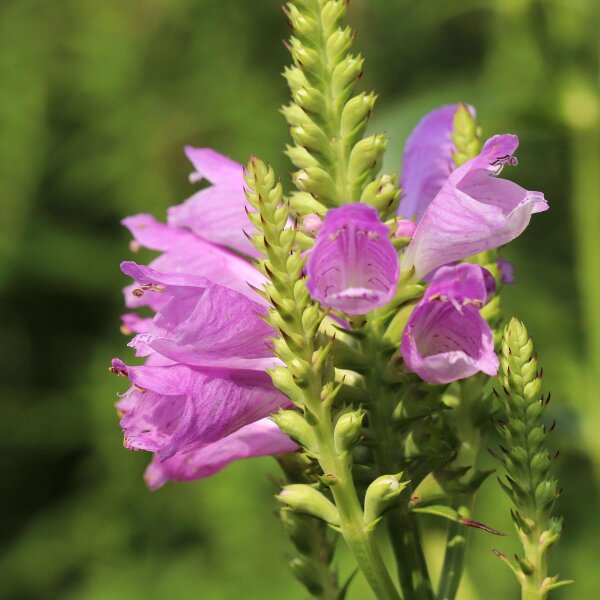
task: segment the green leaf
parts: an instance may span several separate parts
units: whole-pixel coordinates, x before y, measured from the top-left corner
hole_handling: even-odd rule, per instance
[[[503,536],[506,535],[499,531],[495,530],[480,522],[469,519],[463,516],[456,510],[450,507],[442,505],[430,505],[432,506],[420,507],[414,507],[410,510],[415,513],[428,514],[441,517],[460,524],[482,530],[494,535]]]

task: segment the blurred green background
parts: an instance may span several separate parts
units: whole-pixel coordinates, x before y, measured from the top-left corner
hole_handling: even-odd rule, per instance
[[[287,544],[273,512],[276,466],[270,458],[236,464],[212,479],[191,484],[172,484],[153,494],[145,489],[141,475],[149,457],[124,451],[113,404],[124,383],[106,373],[111,356],[131,357],[118,330],[122,305],[119,261],[128,257],[128,237],[118,223],[126,215],[148,211],[163,219],[166,208],[191,194],[182,145],[211,146],[242,162],[253,152],[272,163],[285,180],[290,168],[281,151],[287,139],[286,125],[277,110],[288,94],[280,74],[288,59],[280,40],[289,34],[277,0],[2,0],[0,7],[0,218],[1,446],[0,600],[142,600],[306,597],[286,569]],[[381,95],[372,127],[391,136],[388,169],[397,170],[404,138],[421,115],[439,104],[463,100],[476,105],[486,134],[513,132],[521,135],[520,166],[509,175],[529,189],[544,190],[552,210],[536,217],[524,235],[503,252],[515,264],[518,284],[505,292],[506,312],[524,319],[534,337],[553,397],[550,416],[560,423],[552,441],[562,452],[556,468],[564,490],[558,506],[567,524],[552,567],[578,583],[553,597],[589,600],[600,597],[600,533],[599,506],[600,460],[600,129],[599,58],[600,4],[599,0],[351,0],[350,21],[359,31],[357,46],[367,59],[363,88],[375,88]],[[492,545],[508,553],[515,550],[507,503],[491,478],[478,502],[478,519],[512,534],[503,540],[475,531],[462,599],[504,600],[518,597],[510,573],[491,552]],[[358,578],[350,598],[370,598],[363,582]],[[433,542],[443,534],[443,525],[428,521]],[[346,551],[340,546],[342,573],[350,569]]]

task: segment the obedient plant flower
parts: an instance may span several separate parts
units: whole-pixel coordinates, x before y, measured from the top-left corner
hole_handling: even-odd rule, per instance
[[[172,207],[168,211],[168,225],[188,228],[198,235],[205,239],[253,256],[257,256],[257,251],[244,234],[249,226],[244,209],[247,205],[244,190],[243,166],[209,148],[198,148],[186,147],[184,151],[196,170],[190,177],[190,181],[197,182],[206,179],[213,185],[198,192],[182,204]]]
[[[133,262],[124,262],[121,266],[122,271],[133,278],[139,286],[131,294],[140,296],[145,293],[144,288],[152,290],[165,298],[165,302],[143,333],[139,334],[128,344],[137,350],[137,356],[146,356],[152,352],[156,352],[174,361],[190,365],[207,365],[230,364],[243,365],[244,361],[272,356],[265,342],[273,333],[273,329],[259,316],[266,313],[264,307],[240,293],[200,276],[175,273],[161,273],[149,267],[140,266]]]
[[[298,447],[290,438],[283,434],[277,425],[269,418],[264,418],[241,428],[229,435],[217,441],[192,452],[175,455],[162,461],[156,455],[146,471],[144,478],[149,488],[153,490],[159,488],[168,481],[191,481],[207,477],[217,473],[233,462],[248,458],[293,452]]]
[[[121,269],[135,281],[125,289],[126,305],[131,308],[148,307],[155,311],[154,317],[142,317],[132,312],[123,317],[124,332],[137,334],[129,344],[146,360],[143,366],[127,366],[116,358],[110,370],[130,378],[132,386],[119,403],[126,448],[154,452],[154,459],[146,474],[146,481],[154,489],[169,479],[185,480],[201,478],[216,472],[234,460],[291,451],[298,447],[267,417],[280,408],[289,406],[289,400],[274,387],[265,369],[276,365],[267,341],[275,332],[262,318],[266,313],[266,302],[249,287],[262,287],[266,279],[249,261],[235,251],[245,250],[246,238],[240,228],[248,226],[244,203],[234,191],[241,172],[233,162],[209,150],[187,148],[187,152],[198,172],[195,179],[206,174],[216,185],[192,197],[187,207],[175,207],[171,212],[179,226],[161,224],[148,214],[125,218],[124,224],[134,236],[133,250],[143,247],[162,252],[148,267],[131,262],[122,262]],[[202,202],[206,202],[206,214],[201,214]]]
[[[453,266],[442,267],[435,274],[424,296],[412,313],[403,333],[401,351],[406,367],[417,374],[426,382],[442,384],[468,377],[480,371],[492,376],[497,373],[498,359],[494,351],[493,333],[479,313],[480,308],[487,302],[489,291],[483,269],[476,264],[463,263]]]
[[[307,261],[308,288],[311,295],[324,306],[350,314],[364,314],[389,302],[395,293],[399,274],[399,266],[397,254],[389,238],[389,228],[382,223],[375,208],[365,204],[348,204],[338,208],[329,210],[316,238],[316,242]]]
[[[402,197],[398,211],[402,215],[406,217],[416,217],[419,221],[424,214],[429,204],[437,194],[455,168],[454,155],[456,149],[452,137],[454,117],[459,105],[455,104],[440,107],[427,114],[417,125],[407,140],[403,158],[403,165],[401,181]],[[469,105],[468,110],[474,116],[476,111]]]
[[[506,134],[492,137],[485,144],[480,154],[452,172],[438,193],[429,203],[402,260],[403,268],[415,268],[417,276],[422,277],[438,267],[507,243],[521,234],[528,224],[532,214],[547,210],[548,206],[543,193],[528,191],[515,183],[497,177],[504,164],[516,164],[513,155],[518,145],[518,136]]]
[[[121,421],[125,436],[125,446],[130,449],[155,452],[159,460],[165,460],[177,454],[187,453],[219,441],[243,427],[266,417],[281,407],[290,405],[288,400],[272,386],[269,376],[265,372],[256,370],[191,366],[183,364],[173,364],[165,366],[128,366],[116,358],[112,364],[113,372],[124,375],[130,379],[132,386],[120,404],[120,408],[124,415]]]

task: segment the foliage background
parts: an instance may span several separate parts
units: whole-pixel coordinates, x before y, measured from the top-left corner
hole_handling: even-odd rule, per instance
[[[123,451],[113,403],[123,384],[105,370],[112,355],[128,356],[117,327],[121,306],[119,261],[130,256],[119,220],[130,213],[151,212],[162,219],[165,209],[191,193],[182,145],[211,146],[243,162],[251,152],[269,160],[285,178],[290,168],[281,152],[288,133],[277,108],[287,97],[280,73],[288,58],[279,40],[289,35],[277,0],[3,0],[0,8],[0,194],[2,210],[0,244],[0,367],[2,396],[0,406],[0,600],[162,600],[168,598],[303,598],[303,593],[287,572],[285,557],[288,548],[273,514],[276,466],[269,459],[237,464],[207,482],[171,485],[151,495],[140,478],[148,457]],[[600,443],[600,379],[600,235],[600,96],[598,91],[600,10],[599,0],[352,0],[351,23],[360,30],[357,45],[367,58],[364,86],[381,92],[373,127],[391,136],[390,169],[397,171],[403,140],[421,114],[441,103],[463,100],[476,104],[486,133],[512,131],[521,135],[520,166],[509,174],[527,188],[544,190],[552,205],[504,255],[515,263],[519,283],[506,293],[506,311],[524,319],[535,339],[554,399],[550,411],[560,424],[552,442],[562,450],[556,467],[564,489],[559,505],[567,526],[552,566],[578,583],[554,597],[592,599],[598,594]],[[514,541],[475,532],[463,599],[505,600],[517,596],[510,573],[490,552],[492,545],[510,553]],[[479,502],[479,519],[512,534],[507,505],[492,479]],[[443,525],[428,521],[430,540],[442,539]],[[369,597],[358,579],[351,598]],[[342,571],[348,572],[347,555],[340,547]]]

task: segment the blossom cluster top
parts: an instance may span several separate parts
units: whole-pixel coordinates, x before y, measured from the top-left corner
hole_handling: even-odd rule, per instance
[[[127,260],[120,268],[133,281],[124,291],[127,308],[151,310],[150,318],[131,311],[123,316],[123,331],[133,337],[129,344],[144,364],[131,366],[116,358],[110,370],[129,379],[131,386],[118,403],[126,448],[154,453],[144,478],[152,489],[170,480],[193,480],[211,475],[237,459],[294,451],[297,445],[281,432],[269,416],[290,402],[274,387],[266,370],[276,364],[270,340],[276,334],[264,319],[268,305],[253,289],[263,287],[266,278],[251,264],[257,251],[249,241],[243,167],[210,149],[185,148],[194,168],[190,181],[206,180],[211,184],[169,211],[166,225],[143,213],[123,220],[133,237],[132,249],[144,247],[161,253],[148,267]],[[426,292],[415,305],[403,331],[400,349],[405,369],[429,383],[444,384],[482,372],[494,376],[498,368],[492,331],[480,312],[494,294],[496,281],[489,271],[465,259],[513,240],[527,227],[532,214],[548,209],[543,193],[529,191],[499,175],[505,165],[516,165],[517,136],[507,134],[490,137],[479,154],[456,169],[452,133],[456,104],[432,111],[417,126],[407,141],[403,163],[402,196],[394,226],[382,222],[376,209],[366,204],[344,204],[328,211],[323,219],[311,215],[302,221],[305,233],[315,238],[305,266],[308,289],[314,300],[345,324],[352,316],[368,314],[393,302],[401,276],[427,282]],[[504,284],[513,281],[509,263],[497,263]],[[394,238],[410,239],[399,252]]]

